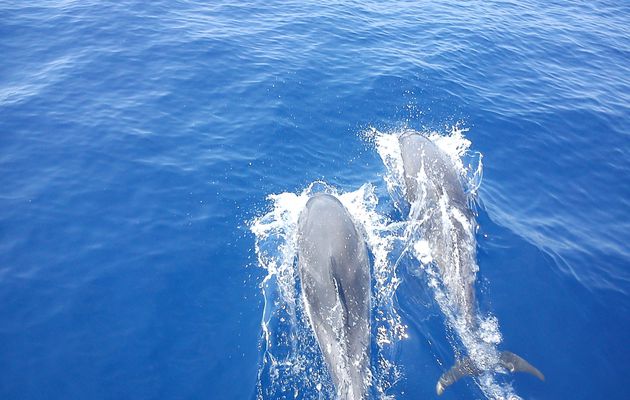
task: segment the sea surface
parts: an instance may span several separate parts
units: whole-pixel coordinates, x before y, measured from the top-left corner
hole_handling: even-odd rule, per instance
[[[413,129],[451,144],[451,154],[472,172],[467,183],[477,216],[477,289],[481,321],[486,321],[487,343],[523,356],[545,374],[545,383],[525,374],[493,374],[463,379],[445,391],[444,399],[522,398],[527,399],[621,399],[630,396],[630,147],[630,4],[626,1],[275,1],[1,1],[0,11],[0,399],[326,399],[335,396],[319,348],[301,313],[292,242],[296,217],[308,195],[322,190],[338,195],[366,234],[373,261],[373,359],[371,399],[434,399],[437,379],[457,358],[470,352],[445,314],[428,274],[409,258],[398,264],[399,245],[383,232],[405,219],[397,205],[386,144],[402,132]]]

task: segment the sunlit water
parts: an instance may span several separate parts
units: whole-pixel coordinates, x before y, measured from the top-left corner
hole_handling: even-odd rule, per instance
[[[289,1],[197,2],[7,1],[0,3],[0,379],[0,399],[213,398],[329,398],[332,388],[316,344],[302,313],[292,256],[295,218],[307,196],[315,190],[337,193],[362,229],[371,251],[373,273],[372,398],[434,398],[437,378],[474,344],[519,353],[547,376],[544,383],[526,374],[490,373],[475,380],[466,378],[446,390],[443,399],[478,398],[515,394],[524,399],[627,398],[630,319],[630,157],[630,43],[628,3],[599,1],[565,3],[549,1],[511,2],[332,2]],[[476,199],[477,298],[486,334],[469,339],[453,324],[423,261],[431,255],[404,225],[406,208],[396,189],[396,165],[386,138],[406,129],[459,138],[444,147],[470,167],[467,191]]]

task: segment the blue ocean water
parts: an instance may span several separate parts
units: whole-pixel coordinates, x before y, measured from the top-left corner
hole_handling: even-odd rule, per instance
[[[352,192],[368,181],[376,186],[380,204],[391,201],[383,188],[384,164],[364,133],[372,128],[386,133],[404,127],[447,134],[454,126],[463,127],[472,149],[483,154],[483,180],[479,193],[478,280],[482,306],[498,318],[504,347],[523,355],[547,375],[544,384],[525,374],[503,377],[523,399],[583,399],[628,397],[624,379],[629,375],[630,291],[630,5],[624,1],[523,1],[314,2],[310,1],[174,2],[44,1],[0,3],[0,373],[0,399],[221,398],[255,398],[263,381],[263,280],[268,272],[259,266],[251,223],[270,209],[269,193],[299,193],[315,180],[323,180],[343,192]],[[407,276],[397,291],[400,317],[407,327],[407,338],[397,342],[392,358],[402,373],[386,393],[399,399],[434,398],[435,382],[453,360],[446,326],[426,295],[422,285]],[[470,378],[449,388],[443,398],[479,398],[481,394]],[[292,391],[299,398],[312,398],[315,392]]]

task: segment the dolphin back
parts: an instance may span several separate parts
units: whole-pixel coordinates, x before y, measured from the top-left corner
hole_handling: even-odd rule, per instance
[[[450,157],[428,138],[416,132],[411,131],[400,135],[399,140],[403,165],[406,197],[411,206],[410,219],[421,220],[421,230],[423,237],[429,244],[433,261],[438,265],[450,304],[457,315],[463,317],[469,332],[477,328],[475,314],[477,310],[474,287],[475,275],[477,270],[476,249],[476,221],[469,207],[458,170]],[[457,361],[454,366],[444,373],[437,382],[436,393],[440,396],[446,388],[466,376],[477,376],[484,372],[468,356]],[[526,372],[544,380],[543,374],[519,355],[505,351],[500,353],[498,365],[511,372]]]
[[[423,179],[425,184],[430,184],[434,192],[439,195],[446,194],[453,203],[465,208],[466,200],[461,180],[453,163],[447,154],[442,151],[437,145],[428,138],[416,132],[406,132],[399,139],[403,164],[407,200],[412,203],[417,200],[419,194],[419,179]],[[430,198],[429,201],[435,201],[435,198]]]
[[[325,194],[317,194],[308,201],[300,216],[298,236],[298,266],[302,291],[302,296],[309,321],[312,327],[338,394],[340,400],[361,400],[367,397],[367,380],[369,375],[370,343],[370,271],[366,245],[347,210],[335,197]]]

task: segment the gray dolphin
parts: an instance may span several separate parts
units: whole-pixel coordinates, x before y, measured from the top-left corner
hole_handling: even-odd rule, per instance
[[[326,194],[317,194],[309,199],[299,218],[298,245],[298,266],[306,312],[334,384],[339,400],[360,400],[366,398],[369,379],[370,349],[370,270],[366,245],[347,210],[336,197]]]
[[[403,163],[406,192],[405,196],[411,205],[410,220],[420,220],[422,234],[432,252],[430,256],[438,267],[448,300],[454,305],[454,313],[472,328],[476,327],[476,313],[477,307],[474,288],[475,276],[477,270],[476,255],[476,220],[468,205],[459,175],[450,158],[431,140],[415,132],[405,132],[399,139]],[[483,372],[477,368],[472,360],[467,357],[456,362],[455,366],[441,376],[436,387],[437,394],[442,394],[445,389],[465,375],[478,375]],[[511,372],[521,371],[530,373],[544,381],[544,377],[541,372],[516,354],[506,351],[500,353],[499,362],[502,366]]]

